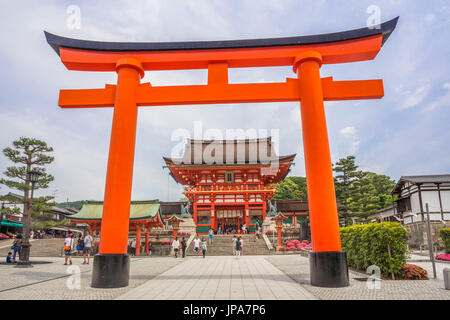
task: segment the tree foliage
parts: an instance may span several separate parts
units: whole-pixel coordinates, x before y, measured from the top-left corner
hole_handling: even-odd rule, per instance
[[[24,216],[28,211],[30,193],[32,185],[28,175],[31,170],[38,170],[41,174],[34,186],[34,190],[42,189],[46,189],[54,179],[52,175],[47,173],[45,166],[53,162],[54,157],[50,155],[54,148],[48,146],[46,142],[32,138],[22,137],[12,143],[12,147],[7,147],[3,149],[3,155],[16,165],[7,167],[3,173],[6,178],[0,179],[0,184],[4,185],[9,188],[19,191],[23,196],[19,198],[12,198],[8,195],[0,197],[1,201],[12,201],[18,203],[24,204]],[[48,196],[43,196],[39,197],[33,197],[32,217],[41,220],[47,220],[51,215],[42,212],[49,211],[54,204],[52,201],[54,197]],[[16,212],[6,212],[7,210],[3,213],[18,213]]]
[[[275,185],[276,192],[272,199],[276,200],[279,199],[292,199],[307,200],[306,178],[302,177],[286,177],[285,179]]]
[[[393,204],[393,198],[390,193],[396,182],[387,176],[366,171],[358,170],[358,166],[356,165],[354,156],[349,156],[339,160],[332,166],[335,173],[335,188],[337,201],[342,205],[339,209],[339,214],[346,225],[351,223],[351,217],[358,218],[364,220],[370,215],[374,213],[378,210]]]

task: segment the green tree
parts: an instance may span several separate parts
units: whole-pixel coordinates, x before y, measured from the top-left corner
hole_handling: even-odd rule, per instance
[[[29,200],[31,188],[31,183],[29,179],[28,173],[33,169],[37,170],[42,173],[38,180],[34,186],[34,190],[42,189],[46,189],[54,179],[53,175],[46,173],[45,166],[53,162],[54,157],[48,155],[54,150],[45,143],[46,142],[32,138],[22,137],[12,143],[12,147],[7,147],[3,149],[3,154],[16,165],[7,167],[4,173],[2,173],[7,177],[0,179],[0,184],[4,185],[11,189],[17,190],[24,196],[19,200],[15,199],[16,202],[21,202],[24,206],[24,217],[28,212]],[[48,220],[51,215],[46,213],[55,204],[52,201],[54,197],[50,196],[33,197],[32,217],[37,220]],[[7,201],[13,200],[8,196],[1,196],[0,200]]]
[[[352,218],[367,219],[368,215],[375,213],[377,210],[393,204],[394,199],[390,193],[396,182],[385,175],[380,175],[375,173],[358,170],[358,166],[356,165],[354,156],[349,156],[339,160],[332,166],[335,173],[335,181],[336,197],[341,206],[339,210],[339,214],[346,226],[352,222]]]
[[[305,191],[300,188],[298,184],[293,181],[292,177],[288,177],[283,180],[275,185],[276,191],[276,192],[272,199],[276,200],[279,199],[296,199],[305,200],[307,199],[307,195]],[[295,177],[298,178],[302,178],[300,177]]]

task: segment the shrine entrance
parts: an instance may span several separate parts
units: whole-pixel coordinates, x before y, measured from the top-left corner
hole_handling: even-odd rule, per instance
[[[398,18],[376,26],[327,34],[279,38],[223,41],[208,41],[153,43],[98,42],[65,38],[45,32],[47,40],[69,70],[114,72],[118,73],[117,84],[98,89],[60,90],[59,107],[71,108],[114,107],[103,209],[99,254],[95,256],[91,286],[98,288],[115,288],[129,286],[130,258],[127,254],[128,234],[138,107],[205,104],[281,102],[295,101],[300,103],[311,234],[313,249],[310,255],[310,278],[312,286],[341,287],[349,285],[346,255],[341,248],[338,216],[324,105],[324,101],[379,99],[384,95],[383,80],[336,81],[331,77],[321,78],[320,71],[322,65],[373,60],[396,27]],[[271,66],[291,66],[296,78],[287,78],[285,82],[275,83],[249,83],[229,84],[228,79],[228,68],[270,67]],[[170,86],[154,86],[140,81],[148,70],[184,70],[189,69],[208,69],[208,83],[204,85]],[[255,109],[255,116],[265,116]]]
[[[243,206],[229,207],[226,209],[224,209],[217,205],[216,210],[218,223],[216,227],[217,231],[220,224],[223,235],[224,234],[242,234],[242,224],[246,222],[245,207]]]

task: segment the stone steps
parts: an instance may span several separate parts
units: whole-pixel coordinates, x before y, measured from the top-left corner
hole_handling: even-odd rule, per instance
[[[204,238],[208,239],[207,250],[207,255],[211,256],[232,255],[233,251],[232,243],[233,235],[214,235],[213,242],[212,244],[209,243],[209,239],[205,235]],[[255,235],[241,235],[244,244],[242,254],[245,255],[264,255],[271,254],[265,242],[262,238],[258,240]],[[191,256],[196,255],[193,251],[193,243],[191,243],[186,252],[186,255]]]
[[[31,246],[30,251],[30,257],[59,257],[63,255],[64,239],[60,238],[54,239],[32,239],[30,242]],[[5,248],[0,248],[0,257],[6,256],[9,251],[14,252],[9,246]]]

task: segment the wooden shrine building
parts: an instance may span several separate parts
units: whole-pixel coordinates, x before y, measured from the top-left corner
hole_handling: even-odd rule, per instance
[[[151,228],[159,227],[163,227],[167,224],[161,213],[160,204],[158,200],[146,200],[142,201],[131,201],[130,210],[129,231],[135,231],[138,243],[140,243],[141,236],[145,235],[145,249],[148,255],[149,251],[149,233]],[[86,204],[84,204],[80,211],[69,218],[70,222],[75,223],[85,223],[89,226],[89,230],[92,235],[94,231],[100,231],[103,211],[103,201],[90,201]],[[136,246],[136,255],[140,255],[140,246]]]
[[[217,232],[219,225],[225,230],[234,230],[239,233],[245,223],[249,232],[254,232],[255,221],[262,223],[266,217],[266,204],[276,192],[273,184],[280,182],[288,173],[296,155],[278,156],[275,151],[271,137],[260,139],[232,140],[188,140],[182,158],[164,158],[171,175],[177,182],[185,186],[184,194],[193,205],[193,217],[198,234],[206,234],[211,228]]]

